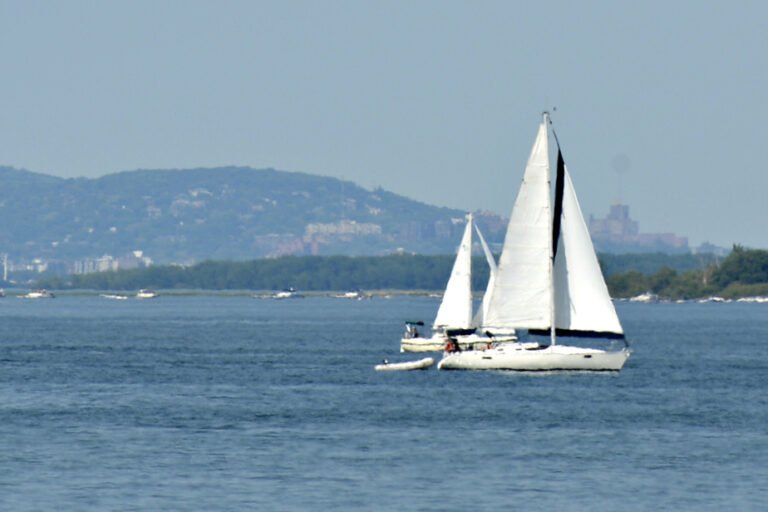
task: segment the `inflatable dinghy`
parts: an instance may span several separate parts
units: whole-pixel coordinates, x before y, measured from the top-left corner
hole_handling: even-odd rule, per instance
[[[375,370],[380,371],[414,370],[426,370],[434,364],[434,358],[428,357],[415,361],[409,361],[393,363],[385,360],[382,363],[375,366]]]

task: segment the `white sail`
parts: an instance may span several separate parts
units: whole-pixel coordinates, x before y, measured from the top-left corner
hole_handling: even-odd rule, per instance
[[[483,325],[483,321],[487,314],[488,307],[493,289],[497,270],[497,266],[495,260],[491,251],[477,225],[475,225],[475,229],[484,252],[489,268],[489,278],[481,305],[478,309],[472,322],[473,326],[478,327]]]
[[[470,213],[466,226],[443,298],[434,322],[434,328],[470,328],[472,320],[471,267],[471,254],[473,221]]]
[[[547,126],[545,118],[540,127],[528,161],[522,183],[510,219],[483,328],[489,329],[548,328],[551,323],[551,247],[552,243],[551,226],[552,217],[551,209]]]
[[[607,289],[573,185],[566,167],[563,164],[564,180],[562,205],[561,228],[555,262],[554,279],[555,301],[555,325],[557,329],[586,332],[624,334]]]

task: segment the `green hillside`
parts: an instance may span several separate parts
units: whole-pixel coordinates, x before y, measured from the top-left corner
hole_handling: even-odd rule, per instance
[[[351,182],[303,173],[238,167],[179,170],[141,170],[117,173],[93,179],[64,179],[0,166],[0,241],[12,260],[40,258],[65,261],[111,255],[118,257],[139,249],[156,263],[187,263],[205,260],[246,260],[290,254],[317,254],[379,255],[400,252],[428,254],[448,254],[454,252],[461,231],[465,212],[428,205],[381,189],[367,190]],[[503,223],[496,215],[479,215],[478,222],[491,241],[499,241],[503,235]]]

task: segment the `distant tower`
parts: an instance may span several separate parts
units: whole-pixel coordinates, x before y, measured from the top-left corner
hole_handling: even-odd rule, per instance
[[[620,201],[625,198],[622,197],[623,189],[622,177],[630,170],[631,164],[629,157],[626,154],[622,153],[617,155],[613,158],[611,163],[613,168],[617,175],[618,199]]]

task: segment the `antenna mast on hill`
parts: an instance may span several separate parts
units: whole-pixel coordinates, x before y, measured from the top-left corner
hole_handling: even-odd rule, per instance
[[[618,197],[620,203],[623,199],[623,175],[629,171],[631,165],[629,157],[623,153],[619,153],[612,160],[612,166],[617,175]]]

